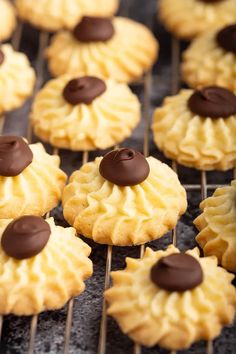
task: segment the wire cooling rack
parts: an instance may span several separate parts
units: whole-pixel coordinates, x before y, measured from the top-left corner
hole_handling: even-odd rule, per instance
[[[92,354],[96,352],[99,354],[110,354],[111,350],[107,348],[107,339],[109,327],[108,320],[106,313],[106,303],[104,299],[102,300],[101,309],[100,323],[95,324],[99,326],[99,333],[96,351],[90,351],[86,349],[71,350],[71,335],[73,328],[73,315],[75,308],[74,299],[71,299],[67,305],[65,326],[64,329],[64,340],[61,347],[56,350],[54,349],[53,353],[62,352],[65,354],[74,353],[87,353]],[[143,121],[144,119],[142,146],[144,155],[148,157],[150,148],[150,115],[152,103],[152,92],[154,75],[150,72],[145,74],[141,81],[133,85],[137,88],[142,88],[144,93],[142,101],[143,103]],[[28,332],[28,342],[24,347],[24,349],[18,348],[18,351],[14,349],[6,349],[4,344],[7,340],[8,332],[2,333],[5,319],[0,315],[0,353],[21,353],[26,352],[29,354],[47,352],[36,349],[35,344],[38,326],[38,316],[33,316],[30,320],[30,328]],[[206,199],[209,190],[211,192],[216,188],[225,184],[225,179],[221,177],[222,183],[215,183],[214,174],[203,171],[198,174],[198,182],[194,176],[194,183],[187,182],[183,184],[188,193],[195,192],[201,195],[201,199]],[[34,94],[35,95],[44,83],[46,68],[46,64],[44,58],[44,51],[49,42],[50,36],[47,32],[41,31],[39,34],[39,38],[37,56],[35,64],[37,75],[37,81]],[[179,71],[180,62],[181,44],[177,39],[171,38],[171,88],[169,93],[175,94],[178,90],[180,86]],[[118,251],[117,247],[107,246],[102,249],[105,251],[105,270],[103,280],[104,286],[104,290],[110,287],[110,273],[113,263],[113,259]],[[129,349],[120,349],[117,351],[113,348],[113,353],[125,354],[132,353],[136,354],[147,353],[167,353],[176,354],[176,351],[163,351],[157,348],[148,350],[135,343],[129,345]],[[22,33],[24,25],[20,22],[12,40],[12,44],[16,50],[21,48]],[[197,349],[190,353],[195,353],[214,354],[213,341],[209,341],[202,345],[200,351]],[[176,245],[179,238],[178,225],[172,232],[167,242],[171,242]],[[122,15],[129,15],[129,12],[132,0],[125,0],[121,11]],[[182,182],[183,173],[182,168],[173,161],[170,164],[177,174],[181,169],[179,177]],[[90,157],[87,151],[82,153],[81,160],[82,164],[86,163]],[[28,140],[32,142],[32,129],[28,123],[27,136]],[[227,173],[227,179],[231,179],[236,178],[236,170]],[[138,248],[138,256],[142,258],[145,248],[145,244]],[[5,118],[1,116],[0,123],[0,134],[4,129]],[[53,148],[52,152],[59,155],[63,158],[63,153],[57,149]],[[225,353],[221,352],[220,354],[232,354],[226,349]],[[48,352],[52,353],[49,345]],[[10,321],[14,321],[13,317]],[[1,338],[3,343],[1,346]]]

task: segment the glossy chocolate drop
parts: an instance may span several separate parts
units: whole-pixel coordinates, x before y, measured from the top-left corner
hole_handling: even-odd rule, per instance
[[[214,86],[210,87],[210,86],[204,88],[200,90],[195,91],[189,99],[188,104],[189,109],[194,113],[202,117],[209,117],[214,119],[219,118],[226,118],[232,115],[236,115],[236,95],[230,91],[224,88]]]
[[[1,243],[2,248],[7,255],[13,258],[20,260],[27,259],[32,257],[38,254],[43,250],[47,243],[49,239],[51,232],[49,224],[41,217],[31,216],[23,216],[11,222],[6,228],[2,236]]]
[[[98,78],[90,76],[85,76],[80,78],[74,79],[68,82],[63,91],[63,96],[66,101],[70,104],[72,105],[76,105],[82,103],[87,104],[87,105],[92,103],[97,97],[103,94],[106,90],[106,85],[104,81]]]
[[[114,27],[110,18],[100,17],[91,17],[85,16],[74,29],[73,33],[76,39],[81,42],[103,42],[107,41],[112,38],[115,32]]]
[[[195,288],[203,282],[203,274],[202,269],[199,262],[193,257],[187,254],[181,253],[177,253],[162,258],[152,267],[150,276],[153,283],[164,290],[181,292]]]
[[[104,156],[100,164],[99,171],[102,176],[107,180],[117,185],[122,186],[133,186],[141,183],[148,177],[150,170],[149,164],[143,155],[139,152],[132,149],[126,148],[122,148],[120,149],[111,151]]]
[[[236,54],[236,24],[225,27],[220,31],[219,31],[216,37],[216,38],[218,45],[226,51],[229,52]]]
[[[1,136],[0,139],[0,176],[9,177],[13,177],[18,175],[32,162],[33,158],[33,154],[27,143],[20,137],[14,136]]]
[[[0,65],[2,65],[4,61],[5,57],[5,56],[2,50],[0,48]]]

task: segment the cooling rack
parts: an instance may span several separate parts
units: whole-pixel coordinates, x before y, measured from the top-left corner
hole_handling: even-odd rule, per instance
[[[98,277],[93,278],[88,282],[93,283],[92,291],[81,296],[82,301],[73,298],[63,310],[29,318],[18,319],[12,316],[0,317],[0,353],[65,353],[93,354],[97,352],[101,354],[126,354],[130,353],[139,354],[162,354],[167,353],[176,354],[176,351],[166,351],[158,348],[146,349],[122,336],[114,321],[108,318],[106,314],[106,303],[102,296],[102,291],[110,286],[110,269],[117,269],[124,264],[125,257],[132,254],[136,257],[142,257],[145,249],[145,245],[138,247],[120,249],[116,247],[96,245],[92,243],[93,252],[98,252],[103,262],[94,263],[96,269],[102,264]],[[168,80],[168,75],[154,71],[148,73],[138,82],[132,85],[132,89],[140,95],[143,105],[143,123],[139,129],[139,150],[143,150],[144,155],[148,156],[150,152],[163,160],[164,158],[153,146],[150,135],[150,119],[153,106],[159,103],[152,98],[156,87],[162,83],[157,80]],[[190,205],[194,196],[196,205],[216,188],[223,185],[236,177],[236,170],[225,173],[198,172],[183,168],[174,162],[164,160],[177,172],[188,194]],[[94,326],[90,326],[94,331],[91,338],[95,337],[94,343],[91,347],[82,343],[84,339],[80,329],[84,321],[89,321],[86,315],[83,320],[75,321],[74,314],[82,312],[82,307],[95,297],[99,297],[99,302],[97,308],[98,315],[95,319]],[[213,345],[211,341],[194,345],[189,351],[182,351],[177,353],[211,354],[215,353],[224,354],[231,354],[235,345],[233,329],[221,336],[220,343]],[[181,85],[179,75],[181,43],[172,37],[168,42],[171,54],[170,72],[171,82],[167,84],[168,88],[163,97],[167,94],[175,94]],[[38,49],[34,65],[37,72],[37,81],[34,94],[39,90],[47,77],[46,65],[43,54],[51,36],[46,32],[42,31],[38,35]],[[171,243],[188,248],[194,244],[193,235],[190,243],[183,243],[185,230],[184,226],[194,219],[192,214],[188,221],[180,221],[176,228],[162,240],[155,241],[148,245],[154,248],[162,248]],[[73,157],[70,172],[74,169],[94,158],[94,153],[83,152],[82,154],[69,153]],[[133,14],[133,6],[139,4],[144,6],[144,1],[127,0],[122,3],[121,14],[125,17]],[[15,49],[22,49],[22,38],[25,26],[20,22],[12,40],[13,45]],[[8,119],[0,118],[0,132],[7,133],[11,132],[13,125],[7,123]],[[66,152],[46,146],[52,152],[61,156],[63,166],[67,157]],[[153,28],[154,0],[148,14],[148,25]],[[53,326],[60,326],[59,341],[55,346],[53,332]],[[30,125],[28,123],[27,132],[27,137],[30,142],[34,139]],[[61,209],[52,214],[61,222]],[[49,319],[49,325],[42,329],[42,322]],[[133,146],[135,141],[131,139],[127,142],[129,146]],[[230,347],[226,346],[227,341],[226,336],[231,342]],[[94,291],[97,282],[98,295]],[[78,343],[74,344],[77,337]],[[92,314],[91,308],[88,313]],[[95,154],[102,154],[96,151]],[[16,323],[15,327],[12,323]]]

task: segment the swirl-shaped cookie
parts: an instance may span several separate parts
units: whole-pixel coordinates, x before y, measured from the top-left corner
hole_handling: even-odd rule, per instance
[[[73,32],[65,31],[60,32],[54,36],[51,44],[47,50],[47,56],[49,63],[49,69],[54,76],[58,76],[66,73],[75,74],[82,72],[89,75],[96,75],[114,79],[120,82],[131,82],[139,78],[152,67],[157,57],[158,48],[158,44],[155,38],[149,30],[143,25],[130,19],[119,17],[115,17],[112,21],[114,32],[110,38],[104,41],[91,38],[92,37],[81,40],[81,35],[78,40]],[[94,26],[96,35],[99,25]],[[92,26],[89,26],[85,29],[88,31]]]
[[[194,342],[202,339],[209,340],[219,335],[223,326],[232,322],[234,318],[236,307],[236,292],[234,286],[230,284],[234,276],[217,265],[217,261],[215,257],[200,258],[197,248],[180,255],[179,250],[172,245],[164,251],[155,252],[147,248],[143,259],[126,258],[126,269],[119,271],[111,272],[113,286],[105,292],[105,297],[108,302],[108,313],[115,318],[123,332],[136,342],[149,347],[159,345],[165,348],[176,350],[188,348]],[[190,262],[195,272],[194,287],[190,289],[191,273],[186,266]],[[177,291],[178,284],[185,285],[185,290]],[[186,264],[175,262],[179,258],[187,260]],[[166,290],[165,287],[172,287],[177,290]],[[202,276],[197,273],[202,272]]]
[[[16,26],[16,17],[14,8],[10,2],[11,1],[5,0],[0,0],[0,41],[4,41],[10,38]]]
[[[72,228],[65,228],[55,225],[53,218],[50,218],[40,223],[45,223],[44,230],[39,234],[40,225],[35,229],[27,229],[27,223],[19,228],[19,224],[24,222],[20,220],[17,221],[17,227],[11,227],[10,220],[0,220],[0,238],[1,242],[0,249],[0,314],[6,315],[11,314],[22,316],[37,314],[46,310],[54,310],[63,307],[70,298],[79,295],[85,288],[84,280],[92,275],[92,263],[88,257],[91,250],[89,246],[76,236],[76,231]],[[35,237],[43,237],[42,232],[47,232],[48,239],[42,250],[38,250],[36,255],[25,255],[18,259],[8,255],[6,252],[12,251],[13,255],[17,254],[17,250],[14,244],[7,242],[17,237],[21,237],[23,244],[17,245],[21,250],[32,251],[32,247],[37,248],[37,243]],[[34,219],[31,224],[35,223]],[[25,217],[28,219],[33,217]]]
[[[119,0],[49,0],[42,0],[34,2],[31,0],[16,0],[16,6],[19,17],[37,27],[50,31],[56,31],[63,28],[73,28],[82,16],[86,15],[95,16],[112,16],[117,11],[119,4]]]
[[[25,54],[18,52],[14,51],[11,45],[5,44],[0,47],[0,113],[6,111],[12,110],[18,108],[24,103],[26,99],[30,97],[33,91],[34,86],[36,77],[33,69],[30,65],[28,59]]]
[[[124,246],[142,244],[161,237],[175,226],[179,218],[185,211],[187,206],[186,193],[174,171],[164,164],[152,157],[145,158],[132,160],[132,154],[138,155],[133,150],[125,149],[113,151],[108,157],[98,158],[93,162],[83,165],[80,170],[73,173],[63,193],[63,211],[65,219],[81,234],[92,239],[98,243]],[[127,160],[124,156],[124,166],[116,156],[117,151],[122,154],[127,154]],[[110,162],[105,160],[111,158]]]
[[[140,120],[140,104],[137,98],[131,91],[127,85],[116,83],[111,80],[107,80],[103,81],[96,78],[88,77],[83,77],[73,80],[71,85],[70,80],[71,77],[66,75],[50,81],[46,85],[37,95],[34,102],[31,115],[32,124],[35,134],[43,140],[48,142],[57,147],[62,148],[67,148],[73,150],[87,150],[104,149],[112,146],[122,141],[129,136]]]
[[[214,1],[198,0],[159,0],[159,15],[161,20],[166,28],[175,35],[183,39],[191,39],[208,30],[221,27],[236,21],[236,11],[235,0],[218,0]]]
[[[0,219],[6,219],[15,218],[19,216],[31,214],[32,215],[42,216],[55,207],[61,199],[62,190],[66,182],[66,174],[59,168],[60,160],[59,156],[52,156],[47,154],[42,144],[38,143],[27,146],[22,149],[23,144],[17,137],[0,137]]]
[[[194,223],[200,232],[197,236],[196,239],[199,244],[203,249],[205,255],[209,256],[214,255],[218,258],[218,262],[229,271],[236,272],[236,180],[231,182],[231,186],[228,186],[216,189],[213,195],[201,202],[200,207],[202,213],[195,219]]]
[[[153,119],[153,124],[152,128],[156,145],[162,150],[167,157],[173,159],[186,166],[206,170],[226,170],[236,166],[236,96],[227,90],[226,95],[228,97],[221,96],[221,92],[225,93],[225,90],[215,87],[208,87],[196,92],[189,90],[182,90],[176,95],[165,99],[163,105],[155,111]],[[190,100],[191,96],[191,105],[190,109]]]
[[[196,88],[208,85],[216,85],[225,87],[234,92],[236,92],[236,52],[226,50],[220,46],[217,40],[217,36],[220,32],[217,30],[202,35],[194,40],[183,54],[182,75],[185,82],[191,87]],[[234,44],[236,49],[236,34],[235,36]],[[235,27],[234,25],[236,33],[236,24]]]

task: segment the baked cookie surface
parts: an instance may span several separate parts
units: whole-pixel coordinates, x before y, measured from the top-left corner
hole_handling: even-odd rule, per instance
[[[197,91],[186,89],[182,90],[175,96],[165,98],[164,102],[161,107],[156,109],[154,113],[152,127],[154,136],[154,140],[159,149],[163,151],[165,155],[183,165],[203,170],[227,170],[236,166],[236,96],[231,92],[225,89],[218,87],[206,87]]]
[[[219,28],[225,25],[236,22],[236,11],[235,0],[221,0],[215,1],[193,0],[159,0],[159,16],[165,27],[176,36],[180,38],[189,40],[197,36],[202,33],[215,28]]]
[[[72,228],[65,228],[55,225],[53,218],[45,220],[38,217],[26,216],[13,221],[9,220],[0,220],[0,304],[0,314],[4,315],[11,314],[20,316],[25,315],[33,315],[48,310],[55,310],[63,307],[70,298],[79,295],[85,288],[84,280],[92,275],[92,263],[88,257],[91,251],[89,246],[76,236],[76,231]]]
[[[195,219],[194,223],[198,229],[199,233],[196,238],[197,241],[202,248],[206,256],[215,255],[218,259],[219,264],[220,264],[229,271],[236,272],[236,180],[232,181],[230,186],[228,186],[216,189],[213,195],[201,202],[200,207],[202,213]]]
[[[93,161],[82,166],[80,170],[73,173],[63,193],[63,211],[65,219],[81,234],[92,239],[98,243],[124,246],[142,244],[161,237],[175,226],[179,218],[185,211],[187,206],[186,193],[174,171],[164,164],[152,157],[145,158],[139,153],[131,149],[123,148],[118,150],[114,150],[103,158],[99,157]]]
[[[202,339],[209,340],[219,335],[223,326],[233,322],[236,308],[236,291],[231,282],[234,276],[217,265],[216,257],[199,257],[199,252],[197,248],[180,254],[178,249],[171,245],[164,251],[153,251],[148,247],[142,259],[126,258],[126,269],[111,273],[113,286],[105,292],[105,297],[108,303],[108,312],[118,323],[122,331],[134,341],[142,345],[150,347],[156,345],[172,350],[186,349],[194,342]]]
[[[3,44],[0,48],[0,113],[18,108],[32,95],[36,79],[35,73],[32,67],[31,67],[28,59],[24,53],[16,52],[10,44]]]
[[[183,55],[182,74],[184,80],[190,87],[199,88],[209,85],[215,85],[224,87],[236,93],[236,24],[225,27],[220,30],[208,32],[200,36],[193,41]]]
[[[66,182],[67,177],[65,173],[59,168],[60,160],[59,156],[52,156],[47,154],[42,144],[40,143],[28,145],[22,138],[13,136],[2,136],[0,139],[0,219],[9,219],[18,217],[24,215],[31,215],[42,216],[55,207],[56,207],[61,198],[62,190]]]
[[[9,39],[11,36],[16,26],[16,17],[15,10],[10,1],[6,0],[0,0],[0,41],[4,41]]]
[[[122,141],[129,136],[140,120],[141,113],[139,100],[131,91],[127,85],[117,83],[111,80],[101,80],[95,77],[87,76],[81,76],[75,79],[70,76],[66,75],[50,81],[46,85],[37,95],[33,104],[31,116],[32,124],[35,134],[44,141],[48,142],[54,146],[74,150],[86,150],[105,149],[114,145]]]
[[[65,28],[73,28],[82,16],[86,15],[95,16],[110,16],[114,15],[118,8],[119,4],[119,0],[49,0],[51,1],[45,0],[36,1],[28,0],[16,0],[16,6],[19,17],[37,27],[50,31],[56,31]]]
[[[112,19],[101,19],[90,17],[85,17],[73,32],[67,31],[60,32],[53,37],[52,42],[47,51],[50,72],[55,76],[59,76],[65,74],[77,74],[82,72],[88,75],[102,76],[106,78],[111,78],[119,82],[131,82],[139,78],[152,67],[157,57],[159,47],[157,41],[148,28],[141,24],[127,18],[120,17],[116,17]]]

